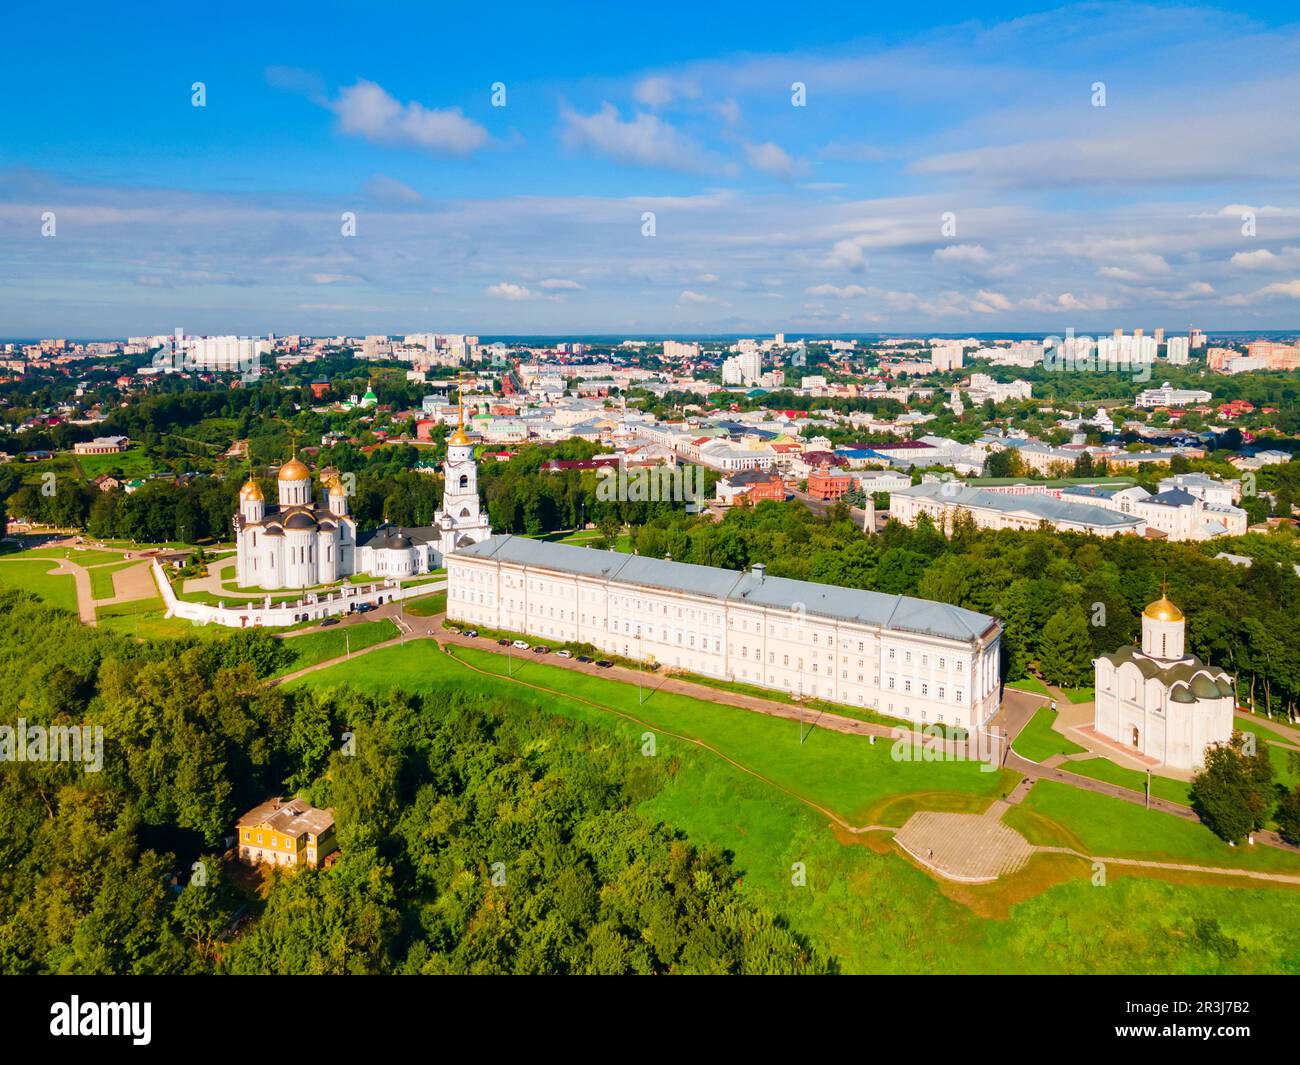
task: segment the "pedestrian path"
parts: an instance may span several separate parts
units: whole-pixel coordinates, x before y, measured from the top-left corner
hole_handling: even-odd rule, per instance
[[[921,811],[913,814],[895,835],[895,842],[918,862],[946,879],[970,883],[985,883],[1013,874],[1023,867],[1035,850],[1023,836],[1002,822],[1002,814],[1008,807],[1006,802],[996,800],[984,813],[976,815]]]

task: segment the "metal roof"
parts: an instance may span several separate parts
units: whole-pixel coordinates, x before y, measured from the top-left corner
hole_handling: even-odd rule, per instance
[[[961,486],[951,481],[941,482],[935,481],[900,490],[894,494],[938,500],[945,503],[1009,513],[1025,513],[1050,522],[1069,522],[1099,526],[1115,526],[1132,527],[1141,521],[1136,517],[1096,505],[1068,502],[1043,494],[1012,495]]]
[[[999,623],[993,617],[955,606],[911,597],[796,580],[543,541],[499,533],[462,550],[456,554],[542,568],[624,584],[695,594],[718,600],[765,607],[892,630],[964,641],[974,640]]]

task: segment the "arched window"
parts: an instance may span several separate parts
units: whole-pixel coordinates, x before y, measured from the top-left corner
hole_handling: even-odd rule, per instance
[[[467,489],[469,481],[467,474],[461,474],[459,480],[459,487],[463,490]]]

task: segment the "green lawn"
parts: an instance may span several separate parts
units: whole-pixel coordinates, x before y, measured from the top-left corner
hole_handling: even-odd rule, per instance
[[[190,602],[216,606],[221,603],[228,607],[235,607],[251,605],[262,606],[265,601],[265,593],[260,596],[223,596],[204,591],[182,591],[183,581],[179,580],[172,583],[178,598]],[[289,593],[272,594],[271,601],[272,605],[286,604],[294,604],[305,597],[306,592]]]
[[[1051,698],[1052,694],[1044,683],[1036,677],[1028,676],[1023,678],[1007,682],[1006,687],[1042,695]],[[1060,688],[1062,692],[1070,702],[1076,704],[1088,702],[1094,700],[1094,688]]]
[[[694,744],[659,734],[656,756],[674,760],[670,783],[641,804],[641,811],[685,831],[697,845],[714,845],[733,853],[742,891],[834,956],[845,973],[1122,973],[1295,972],[1300,954],[1300,892],[1265,886],[1207,886],[1112,872],[1105,888],[1092,887],[1082,863],[1060,884],[1048,878],[1025,898],[1012,893],[1006,908],[990,914],[966,901],[951,900],[932,879],[895,853],[878,853],[858,838],[848,844],[828,829],[826,816]],[[531,704],[608,729],[612,742],[641,746],[645,726],[566,698],[528,690],[466,672],[424,640],[384,649],[294,683],[326,687],[348,681],[373,690],[446,691],[452,687],[485,692],[511,692]],[[1195,922],[1212,918],[1240,950],[1234,958],[1223,959],[1195,941]],[[769,745],[786,746],[792,724],[747,713],[744,719]],[[1000,899],[997,885],[967,893],[979,903]],[[795,887],[790,872],[797,861],[806,869],[807,886]],[[553,668],[530,662],[522,676],[538,679]],[[724,709],[706,705],[698,718],[708,724],[708,712]]]
[[[801,747],[799,724],[730,706],[653,690],[653,677],[644,704],[638,704],[637,686],[541,663],[534,658],[514,657],[515,678],[550,690],[526,693],[530,702],[537,697],[559,713],[571,713],[575,706],[565,695],[589,700],[633,716],[647,728],[669,731],[710,746],[792,792],[836,812],[854,824],[866,823],[874,810],[896,795],[924,792],[934,797],[938,809],[953,795],[993,799],[1008,790],[1002,772],[982,772],[979,763],[898,761],[891,757],[892,743],[882,739],[872,745],[865,739],[813,728]],[[456,647],[456,655],[478,669],[502,676],[500,681],[457,665],[429,641],[416,641],[405,645],[381,649],[350,663],[335,666],[294,682],[324,688],[346,682],[374,690],[404,689],[423,692],[449,686],[464,690],[501,691],[508,662],[504,654]]]
[[[535,538],[578,546],[595,546],[603,534],[598,530],[577,530],[564,537],[558,537],[554,534],[546,534]],[[630,533],[619,533],[616,538],[613,550],[625,553],[631,553],[632,547]]]
[[[1146,773],[1121,766],[1105,758],[1098,757],[1068,762],[1060,768],[1080,775],[1118,785],[1145,795]],[[1190,783],[1153,774],[1151,778],[1152,796],[1187,806],[1191,806]]]
[[[296,653],[294,661],[276,672],[276,676],[287,674],[345,654],[349,651],[355,652],[398,636],[400,632],[394,622],[386,618],[347,626],[319,628],[319,621],[315,631],[306,631],[304,635],[287,638],[282,642]]]
[[[93,599],[98,600],[112,598],[115,593],[112,575],[116,571],[142,563],[133,560],[102,565],[89,569],[89,574]]]
[[[1049,707],[1040,707],[1013,743],[1012,749],[1023,757],[1036,762],[1041,762],[1057,754],[1071,754],[1084,752],[1086,748],[1072,742],[1051,728],[1056,715]]]
[[[124,555],[119,551],[110,551],[90,548],[82,550],[69,547],[48,547],[25,550],[6,557],[18,559],[66,559],[85,567],[122,561]]]
[[[149,598],[99,607],[96,611],[98,627],[143,639],[171,639],[184,636],[192,636],[204,639],[220,639],[233,630],[214,625],[203,626],[184,619],[166,617],[161,597],[156,595]]]
[[[447,596],[446,590],[403,602],[403,612],[417,617],[430,617],[444,612],[446,608]]]
[[[1109,796],[1094,794],[1057,781],[1038,781],[1020,805],[1009,809],[1003,819],[1036,843],[1071,845],[1092,856],[1121,857],[1252,869],[1274,872],[1300,873],[1300,856],[1263,845],[1231,847],[1201,824]],[[1065,839],[1043,834],[1044,827],[1025,813],[1045,818],[1065,831]]]
[[[156,471],[155,463],[145,454],[143,447],[131,447],[124,452],[116,454],[74,456],[87,478],[91,479],[111,471],[120,471],[126,479],[133,479],[147,476]]]
[[[48,572],[58,564],[52,559],[34,559],[28,560],[0,561],[0,587],[13,587],[30,591],[49,604],[69,611],[75,614],[78,610],[75,580],[71,574],[55,575]]]

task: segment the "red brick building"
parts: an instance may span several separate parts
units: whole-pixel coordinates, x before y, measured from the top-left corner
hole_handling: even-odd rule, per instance
[[[754,505],[763,501],[784,501],[786,493],[785,485],[780,476],[771,470],[747,470],[738,472],[718,482],[716,489],[718,500],[723,503],[733,505]]]
[[[808,482],[808,494],[815,499],[828,502],[839,500],[852,489],[853,479],[850,475],[823,465],[809,475]]]

